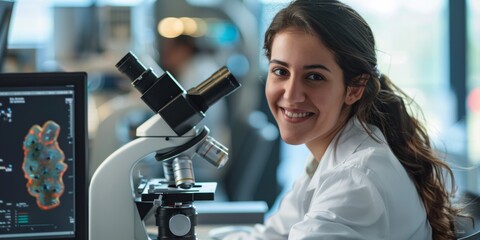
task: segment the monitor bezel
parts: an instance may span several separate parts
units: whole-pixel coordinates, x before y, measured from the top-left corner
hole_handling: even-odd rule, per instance
[[[75,143],[75,195],[75,237],[55,238],[55,240],[83,240],[88,239],[88,182],[87,178],[88,174],[88,143],[87,120],[87,72],[36,72],[34,73],[0,73],[0,87],[27,87],[31,86],[35,87],[64,86],[74,86],[74,100],[75,136],[78,140]],[[85,161],[80,161],[82,159]]]

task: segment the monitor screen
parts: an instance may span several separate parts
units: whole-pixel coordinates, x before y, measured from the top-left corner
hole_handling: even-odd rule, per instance
[[[8,34],[10,22],[13,6],[13,2],[11,1],[0,0],[0,72],[4,71],[3,70],[3,65],[7,50],[7,46]]]
[[[87,239],[87,200],[87,191],[86,165],[87,161],[86,90],[87,74],[80,72],[64,73],[0,73],[0,239]]]

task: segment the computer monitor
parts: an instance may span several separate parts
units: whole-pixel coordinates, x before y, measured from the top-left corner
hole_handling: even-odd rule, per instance
[[[83,240],[87,239],[88,204],[87,167],[87,118],[86,109],[87,93],[86,89],[87,75],[81,72],[59,73],[0,73],[0,239],[42,239]]]
[[[3,67],[7,50],[8,34],[10,22],[13,6],[14,3],[11,1],[0,0],[0,72],[3,72]]]

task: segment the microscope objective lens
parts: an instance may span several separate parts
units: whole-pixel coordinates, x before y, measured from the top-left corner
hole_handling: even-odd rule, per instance
[[[219,168],[225,165],[228,160],[228,149],[213,138],[209,136],[208,136],[205,140],[200,146],[197,150],[198,155],[199,155],[210,163],[218,168]]]
[[[180,156],[182,157],[175,158],[172,165],[173,171],[175,178],[175,185],[182,188],[187,189],[192,187],[195,183],[193,172],[193,166],[192,162],[189,157],[185,156]]]

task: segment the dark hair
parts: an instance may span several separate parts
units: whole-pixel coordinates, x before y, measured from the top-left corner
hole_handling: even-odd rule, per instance
[[[381,130],[393,152],[411,177],[422,200],[432,229],[433,239],[455,239],[455,218],[461,211],[454,207],[450,200],[454,192],[454,177],[452,171],[446,162],[440,159],[432,148],[426,129],[408,110],[407,104],[414,104],[413,100],[396,87],[385,74],[378,71],[374,36],[368,24],[357,12],[350,7],[336,0],[297,0],[292,2],[275,16],[265,35],[264,48],[266,56],[270,59],[271,55],[271,47],[276,34],[289,27],[293,27],[319,37],[326,46],[333,51],[337,63],[343,71],[345,86],[356,86],[365,87],[362,98],[350,107],[349,117],[356,116],[364,126],[365,130],[375,139],[366,124],[373,124]],[[447,192],[445,173],[449,176],[452,183],[452,189]],[[368,77],[368,81],[359,81],[361,74]]]

